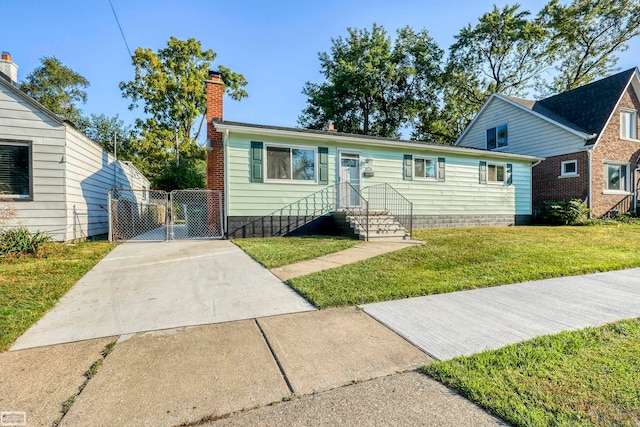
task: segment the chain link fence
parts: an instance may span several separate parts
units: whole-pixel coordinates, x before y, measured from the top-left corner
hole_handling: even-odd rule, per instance
[[[219,238],[225,234],[222,225],[223,211],[220,191],[206,190],[175,190],[170,193],[164,191],[154,190],[149,191],[124,189],[111,189],[109,193],[109,241],[159,241],[183,239],[196,239]]]

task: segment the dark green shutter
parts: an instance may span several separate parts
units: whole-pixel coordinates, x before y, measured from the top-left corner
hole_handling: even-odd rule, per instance
[[[487,162],[485,161],[480,161],[479,166],[479,183],[482,184],[486,184],[487,182]]]
[[[250,170],[251,182],[260,183],[264,182],[263,171],[263,143],[256,141],[251,141],[250,166]]]
[[[413,156],[409,154],[405,154],[404,156],[403,165],[403,179],[406,180],[412,180],[413,178]]]
[[[438,176],[438,181],[444,182],[445,180],[445,158],[443,157],[439,157],[438,160],[438,173],[437,178]]]
[[[508,185],[512,185],[512,169],[513,171],[512,163],[511,165],[510,163],[506,165],[506,173],[507,175],[506,180],[506,184]]]
[[[329,164],[328,155],[328,147],[318,147],[318,184],[324,185],[328,185],[328,162]]]

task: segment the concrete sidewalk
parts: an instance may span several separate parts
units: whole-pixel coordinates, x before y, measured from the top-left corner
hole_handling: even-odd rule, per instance
[[[229,321],[311,310],[316,309],[230,241],[214,240],[210,241],[183,241],[144,243],[127,243],[119,245],[82,278],[52,309],[13,344],[12,350],[139,332]]]
[[[122,336],[104,361],[97,374],[83,386],[84,374],[96,360],[101,360],[100,352],[111,339],[96,340],[16,351],[0,354],[0,411],[26,411],[28,425],[50,425],[62,416],[61,410],[65,400],[72,403],[60,425],[65,426],[170,426],[216,420],[237,425],[275,425],[300,423],[322,425],[338,424],[367,425],[369,417],[391,424],[401,424],[422,418],[431,425],[495,425],[500,422],[471,403],[421,374],[402,374],[432,361],[428,356],[357,308],[316,311]],[[277,403],[254,412],[239,413]]]
[[[364,242],[351,248],[323,256],[314,259],[272,269],[271,272],[279,278],[284,281],[297,277],[332,268],[334,268],[353,263],[387,253],[392,252],[412,246],[423,244],[423,242],[414,240],[399,240],[377,240]]]
[[[497,348],[539,336],[590,326],[596,326],[618,320],[640,316],[640,268],[552,279],[392,301],[364,305],[363,310],[429,354],[441,360]]]

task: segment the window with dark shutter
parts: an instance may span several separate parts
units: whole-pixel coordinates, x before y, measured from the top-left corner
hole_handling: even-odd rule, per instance
[[[318,147],[318,184],[324,185],[328,185],[328,175],[329,177],[328,166],[329,161],[328,158],[328,147]]]
[[[31,199],[31,143],[20,141],[0,141],[0,195],[13,199]]]
[[[263,143],[256,141],[251,141],[250,165],[250,169],[251,182],[261,183],[264,181],[263,172]]]

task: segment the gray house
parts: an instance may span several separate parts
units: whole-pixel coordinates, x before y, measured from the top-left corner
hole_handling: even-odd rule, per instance
[[[139,189],[141,197],[146,197],[150,185],[148,179],[130,163],[120,161],[76,129],[72,123],[65,121],[24,93],[17,86],[17,67],[8,53],[3,53],[0,62],[0,190],[1,204],[15,212],[15,216],[5,225],[28,227],[32,232],[40,231],[50,233],[56,241],[67,241],[108,233],[107,192],[110,188]]]

